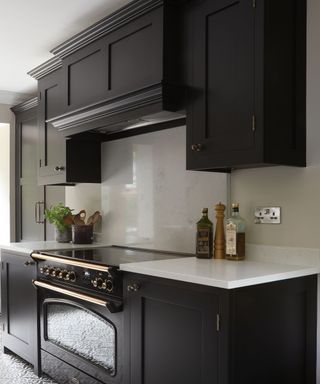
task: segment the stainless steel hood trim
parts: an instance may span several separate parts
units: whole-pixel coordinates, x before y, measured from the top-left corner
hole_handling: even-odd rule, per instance
[[[163,92],[163,88],[162,84],[158,84],[151,88],[144,89],[130,96],[124,97],[115,101],[105,100],[101,102],[89,105],[89,106],[70,112],[48,120],[46,122],[51,124],[60,131],[64,131],[88,123],[133,110],[149,105],[157,103],[162,103]]]

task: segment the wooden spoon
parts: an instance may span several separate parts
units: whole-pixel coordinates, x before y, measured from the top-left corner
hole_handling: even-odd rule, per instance
[[[78,214],[74,215],[73,220],[75,225],[85,225],[86,212],[85,210],[81,210]]]

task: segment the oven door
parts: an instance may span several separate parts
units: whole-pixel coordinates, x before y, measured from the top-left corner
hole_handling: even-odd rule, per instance
[[[121,382],[122,375],[123,329],[123,319],[122,312],[111,313],[101,299],[49,284],[50,289],[44,287],[48,284],[36,280],[35,284],[39,288],[40,313],[41,349],[68,364],[103,383],[116,383]]]

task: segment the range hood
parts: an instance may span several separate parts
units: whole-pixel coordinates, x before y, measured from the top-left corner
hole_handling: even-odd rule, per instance
[[[181,90],[170,88],[170,95],[166,95],[165,87],[159,86],[151,88],[111,100],[104,100],[99,102],[61,115],[47,120],[52,125],[65,136],[68,137],[85,132],[94,131],[107,135],[112,135],[117,132],[152,126],[156,127],[160,124],[168,123],[168,126],[178,126],[185,123],[185,111],[178,107],[182,105],[174,100],[182,100]]]

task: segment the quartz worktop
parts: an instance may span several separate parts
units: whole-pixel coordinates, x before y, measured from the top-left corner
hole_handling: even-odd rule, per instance
[[[181,281],[215,287],[229,289],[277,281],[311,275],[320,273],[320,266],[311,266],[280,264],[256,261],[234,261],[210,259],[198,259],[194,257],[181,258],[168,260],[151,261],[125,264],[120,265],[120,269],[123,271]]]
[[[147,261],[120,264],[120,269],[125,272],[129,272],[192,283],[221,288],[230,289],[294,278],[320,273],[320,265],[295,265],[280,263],[256,261],[255,260],[233,261],[210,259],[199,259],[193,256],[183,257],[177,253],[177,259],[172,259],[172,253],[171,258],[167,260]],[[0,245],[0,249],[12,252],[24,253],[29,255],[34,251],[44,251],[70,249],[96,248],[108,246],[108,244],[99,243],[85,244],[59,243],[55,241],[35,241],[31,242],[21,242],[4,244]]]

